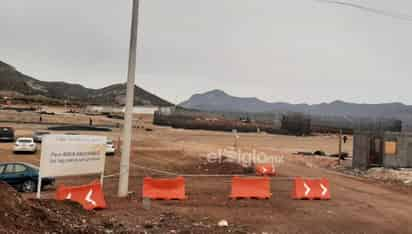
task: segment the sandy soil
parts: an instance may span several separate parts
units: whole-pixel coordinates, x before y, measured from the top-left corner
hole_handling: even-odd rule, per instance
[[[237,146],[241,153],[263,153],[268,157],[281,158],[277,166],[278,176],[273,178],[271,184],[273,196],[270,200],[228,200],[230,189],[230,177],[208,177],[186,176],[186,188],[189,199],[185,201],[153,201],[151,211],[142,209],[141,194],[142,180],[143,176],[166,176],[162,173],[150,169],[162,170],[179,174],[210,174],[209,170],[199,167],[204,161],[204,157],[212,153],[217,154],[233,147],[235,140],[231,133],[183,130],[152,126],[149,118],[145,117],[143,122],[146,127],[150,127],[154,130],[134,129],[133,147],[131,163],[130,191],[135,192],[127,199],[116,198],[118,180],[117,176],[106,179],[104,189],[109,208],[98,212],[108,216],[113,215],[130,227],[141,225],[165,212],[172,212],[180,216],[188,218],[189,222],[200,222],[206,220],[216,224],[219,220],[226,219],[232,226],[240,227],[250,233],[412,233],[412,222],[410,216],[412,212],[411,189],[389,184],[379,183],[374,180],[346,175],[327,167],[336,163],[336,159],[326,158],[305,158],[292,154],[299,151],[309,151],[322,150],[328,153],[336,153],[338,137],[334,135],[328,136],[301,137],[260,134],[240,134]],[[291,199],[292,180],[294,176],[313,177],[326,177],[331,181],[332,201],[299,201]],[[35,155],[14,155],[11,151],[13,144],[4,143],[0,145],[0,161],[23,161],[39,164],[39,152]],[[106,163],[106,175],[119,173],[119,152],[113,157],[108,157]],[[40,127],[35,125],[6,125],[17,128],[17,135],[30,135],[33,129]],[[89,177],[58,179],[58,183],[75,184],[90,182],[93,178]],[[106,134],[113,139],[119,139],[120,130],[116,129],[110,133],[88,133],[92,134]],[[352,152],[352,138],[344,146],[344,151]],[[45,198],[52,198],[54,193],[53,188],[43,193]],[[213,173],[226,174],[231,172],[225,168],[220,171],[214,169]],[[164,233],[168,230],[157,231],[152,228],[147,231],[154,233]],[[25,194],[28,199],[35,194]],[[215,229],[221,232],[226,230]]]

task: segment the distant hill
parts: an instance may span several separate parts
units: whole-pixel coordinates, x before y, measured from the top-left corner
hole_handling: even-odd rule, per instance
[[[215,90],[204,93],[193,95],[190,99],[180,104],[181,107],[187,108],[208,111],[239,112],[259,113],[262,112],[298,112],[307,113],[312,115],[329,116],[343,116],[376,118],[380,117],[387,118],[400,118],[398,119],[412,118],[412,106],[405,105],[401,103],[367,104],[363,104],[349,103],[341,101],[336,101],[329,103],[324,103],[312,105],[304,104],[293,104],[281,102],[266,102],[253,97],[245,98],[232,96],[220,90]]]
[[[125,100],[126,88],[126,84],[116,84],[100,89],[90,89],[78,84],[72,84],[64,82],[49,82],[41,81],[26,75],[18,71],[12,66],[0,61],[0,91],[10,91],[25,95],[36,96],[42,96],[53,99],[73,101],[90,104],[109,105],[123,105]],[[174,105],[169,102],[152,94],[137,86],[135,86],[135,105],[152,106],[169,106]]]

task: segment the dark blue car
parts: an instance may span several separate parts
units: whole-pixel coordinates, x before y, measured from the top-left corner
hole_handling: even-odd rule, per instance
[[[14,129],[10,127],[0,127],[0,142],[4,141],[7,142],[14,142],[15,138],[15,136]]]
[[[39,173],[39,168],[33,165],[26,163],[16,162],[11,163],[0,163],[0,180],[7,183],[15,188],[16,190],[24,192],[36,192],[37,188]],[[42,190],[46,186],[54,184],[55,180],[54,178],[42,178]]]

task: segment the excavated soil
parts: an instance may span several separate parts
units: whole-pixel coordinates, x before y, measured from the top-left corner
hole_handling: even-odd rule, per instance
[[[54,200],[36,200],[32,199],[28,200],[23,199],[20,194],[16,192],[13,188],[6,184],[0,182],[0,232],[5,233],[44,233],[48,232],[55,233],[96,233],[113,232],[115,229],[117,233],[126,233],[126,228],[115,220],[98,215],[94,212],[90,212],[83,210],[79,204],[68,202],[58,202]]]

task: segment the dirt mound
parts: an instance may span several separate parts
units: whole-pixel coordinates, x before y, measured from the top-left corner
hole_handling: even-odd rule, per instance
[[[6,184],[0,182],[0,233],[43,233],[47,232],[56,233],[109,233],[114,232],[119,233],[123,233],[127,231],[123,226],[115,220],[100,216],[93,212],[88,212],[82,209],[80,205],[70,202],[59,202],[52,200],[24,200],[13,188]]]
[[[230,174],[228,175],[235,174],[233,175],[239,174],[243,174],[254,173],[253,168],[245,167],[231,160],[230,158],[222,157],[221,159],[217,160],[208,161],[207,159],[203,158],[202,157],[201,162],[195,165],[189,165],[184,168],[184,173],[197,174]]]
[[[199,220],[172,212],[164,212],[152,215],[140,216],[138,222],[135,220],[129,223],[125,219],[122,223],[111,216],[102,216],[95,212],[85,211],[79,204],[68,201],[62,202],[51,200],[24,200],[13,188],[6,184],[0,182],[0,233],[96,233],[183,233],[246,233],[245,227],[233,225],[225,227],[219,227],[216,222],[205,218]]]

